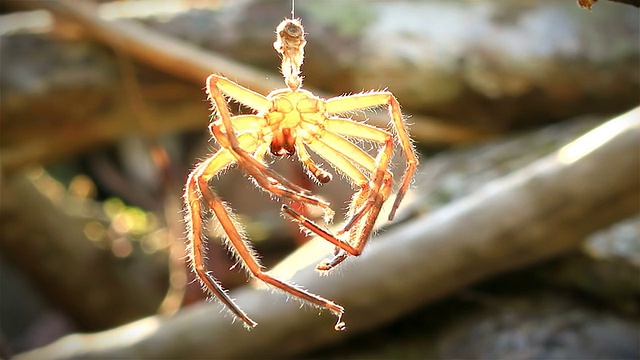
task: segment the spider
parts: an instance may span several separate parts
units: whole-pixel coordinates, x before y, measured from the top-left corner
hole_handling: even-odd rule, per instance
[[[221,302],[250,329],[257,325],[232,299],[207,269],[205,257],[203,212],[211,210],[225,234],[226,243],[233,250],[238,262],[254,277],[303,301],[329,310],[337,316],[336,330],[344,330],[346,326],[342,319],[344,308],[336,303],[272,276],[263,268],[230,208],[210,187],[211,179],[231,165],[238,164],[259,187],[280,199],[318,207],[323,210],[325,222],[331,222],[334,213],[329,204],[309,191],[291,182],[268,167],[264,160],[267,154],[277,157],[296,156],[310,176],[322,184],[332,181],[332,175],[311,158],[309,151],[314,152],[342,174],[357,189],[351,201],[344,226],[334,234],[285,204],[281,208],[282,212],[300,225],[302,229],[319,236],[336,246],[333,256],[317,265],[317,271],[327,272],[349,257],[360,255],[370,235],[382,205],[391,194],[392,176],[389,167],[396,139],[403,151],[407,166],[389,217],[391,221],[411,182],[418,162],[396,98],[389,91],[374,91],[325,99],[320,98],[302,88],[301,68],[306,43],[304,30],[299,19],[286,19],[277,26],[274,47],[282,58],[281,70],[287,88],[276,90],[265,97],[222,76],[211,74],[206,81],[206,90],[214,112],[209,128],[220,149],[195,167],[188,177],[185,188],[185,199],[189,262],[192,269],[204,288]],[[387,106],[395,133],[339,115],[381,106]],[[232,116],[228,108],[227,96],[255,110],[254,114]],[[378,145],[378,154],[374,157],[355,144],[353,140],[364,140]]]

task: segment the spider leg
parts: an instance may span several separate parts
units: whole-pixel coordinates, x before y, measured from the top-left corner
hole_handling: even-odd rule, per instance
[[[370,181],[354,163],[359,165],[363,168],[368,169],[374,168],[375,164],[371,156],[353,144],[341,137],[328,132],[324,132],[318,137],[309,137],[303,140],[309,148],[326,160],[342,173],[348,177],[355,186],[360,187],[354,199],[359,199],[369,194],[371,189]],[[357,206],[360,206],[361,202],[360,200]],[[350,208],[354,208],[353,202]]]
[[[371,209],[363,221],[359,222],[350,232],[350,238],[356,237],[355,242],[355,247],[359,255],[370,238],[370,235],[381,210],[381,205],[389,196],[391,192],[391,178],[385,178],[376,204],[369,209]],[[328,271],[341,263],[348,258],[349,255],[354,255],[342,248],[336,248],[333,258],[324,260],[315,268],[320,271]]]
[[[360,255],[360,251],[355,248],[350,244],[337,238],[329,231],[321,227],[314,222],[290,207],[283,204],[281,208],[282,212],[296,221],[301,225],[327,241],[335,245],[337,249],[341,249],[354,256]]]
[[[213,96],[212,90],[223,93],[249,107],[259,113],[266,113],[272,106],[272,102],[264,96],[254,91],[240,85],[222,76],[214,74],[212,74],[206,79],[207,93]],[[218,106],[222,104],[218,104],[216,99],[210,99],[216,101],[214,105]],[[231,128],[231,124],[224,123],[226,127]],[[222,108],[226,108],[226,100],[224,106],[220,106]]]
[[[362,123],[358,123],[347,119],[335,118],[331,118],[324,121],[326,133],[322,140],[327,144],[348,155],[345,155],[362,166],[372,174],[372,179],[369,192],[365,202],[363,197],[356,197],[350,208],[351,209],[350,218],[338,235],[349,231],[369,210],[373,205],[380,205],[387,199],[385,198],[380,202],[379,194],[382,183],[387,178],[391,178],[392,174],[388,170],[390,160],[393,153],[393,137],[387,132],[369,125]],[[375,160],[374,160],[351,142],[339,135],[373,141],[384,145]],[[360,195],[365,196],[364,191]]]
[[[321,227],[311,220],[287,206],[283,204],[282,209],[283,213],[291,217],[302,226],[329,242],[337,246],[332,258],[324,260],[316,266],[317,271],[325,272],[329,271],[344,261],[350,256],[359,256],[365,246],[377,218],[380,212],[380,206],[373,207],[365,222],[355,229],[351,234],[360,234],[356,240],[354,246],[338,238],[327,230]],[[382,197],[387,199],[390,194],[391,190],[391,183],[386,181],[382,189]]]
[[[258,139],[260,139],[261,143],[251,155],[259,162],[263,162],[266,151],[269,149],[270,137],[260,130],[267,127],[267,121],[263,116],[253,115],[238,115],[232,117],[233,129],[238,135],[246,132],[255,133]],[[210,126],[210,132],[216,139],[220,143],[222,147],[227,149],[233,153],[229,146],[228,136],[223,129],[222,121],[219,119],[213,122]]]
[[[377,185],[370,183],[370,181],[354,163],[359,165],[366,170],[372,170],[375,166],[375,161],[371,156],[347,140],[337,135],[325,131],[320,137],[315,138],[311,137],[305,140],[309,148],[324,158],[337,169],[345,174],[359,189],[355,198],[361,200],[356,200],[351,204],[350,209],[361,206],[363,197],[373,192]],[[357,220],[365,213],[362,211]],[[344,233],[343,229],[340,233]]]
[[[343,155],[344,153],[335,149],[328,145],[320,139],[315,139],[311,137],[304,140],[298,137],[296,149],[304,148],[304,142],[308,144],[309,148],[326,160],[333,166],[349,178],[356,186],[360,187],[358,194],[362,195],[368,192],[369,188],[369,181],[362,171]],[[349,244],[331,235],[332,239],[327,239],[324,232],[320,232],[315,230],[320,228],[317,225],[309,227],[304,225],[311,220],[300,221],[298,216],[285,210],[284,213],[300,223],[302,226],[306,227],[313,232],[339,247],[344,243],[345,250],[349,251]],[[360,162],[373,163],[373,159],[363,151],[354,145],[352,151],[354,157],[358,158]],[[321,137],[332,136],[325,132]]]
[[[259,131],[267,126],[267,120],[262,116],[254,115],[248,114],[250,115],[237,115],[232,117],[233,130],[238,134],[245,132],[255,132]],[[220,119],[216,119],[215,121],[220,127],[224,129],[224,126],[219,125],[223,123]]]
[[[392,182],[392,175],[388,170],[389,163],[393,152],[393,138],[387,131],[362,123],[358,123],[348,119],[331,118],[326,120],[324,124],[330,139],[321,139],[341,151],[348,151],[352,159],[372,174],[369,193],[364,192],[364,188],[354,196],[348,216],[348,220],[338,235],[349,232],[350,241],[354,244],[360,254],[369,238],[380,212],[382,205],[390,195]],[[370,156],[343,137],[331,133],[338,134],[349,137],[362,139],[384,144],[373,163]],[[333,259],[324,261],[316,268],[321,271],[327,271],[336,266],[348,257],[347,249],[342,248],[335,252]]]
[[[400,106],[398,102],[391,92],[385,91],[379,91],[334,98],[326,100],[325,105],[325,110],[330,114],[338,114],[375,107],[382,105],[387,105],[390,116],[407,164],[401,185],[397,194],[388,219],[392,220],[411,183],[418,163],[418,159],[414,149],[406,126],[403,120]]]
[[[370,181],[355,164],[356,164],[372,173],[379,167],[371,156],[355,145],[342,137],[329,132],[325,132],[314,137],[310,135],[303,139],[299,138],[296,147],[302,148],[305,142],[309,148],[321,156],[349,178],[356,185],[360,187],[352,202],[350,215],[371,197],[374,201],[361,212],[360,220],[366,214],[365,220],[356,226],[351,223],[349,241],[342,240],[316,224],[312,221],[285,205],[282,209],[283,213],[299,223],[300,225],[336,246],[336,256],[345,257],[339,261],[327,260],[318,265],[318,270],[328,270],[342,261],[348,254],[356,256],[360,255],[372,230],[380,210],[380,206],[389,196],[392,175],[386,171],[387,164],[383,164],[382,191],[371,192]],[[375,138],[384,137],[385,132],[378,129],[372,128],[371,134],[360,136],[367,138]],[[328,268],[325,263],[335,264]]]
[[[227,149],[222,149],[196,167],[189,175],[186,184],[184,199],[186,205],[185,221],[187,225],[188,251],[191,267],[199,280],[207,290],[227,307],[233,314],[239,318],[249,327],[253,327],[257,324],[239,308],[213,276],[207,271],[203,229],[204,225],[202,218],[203,209],[201,195],[208,194],[210,198],[213,191],[208,188],[208,182],[220,171],[235,162],[234,156]],[[240,137],[241,143],[251,139],[247,137]]]
[[[206,269],[203,239],[202,199],[214,213],[228,240],[228,244],[234,251],[252,275],[268,284],[280,289],[301,299],[330,310],[339,317],[335,326],[337,330],[343,330],[346,325],[342,322],[343,308],[331,301],[273,277],[264,271],[253,250],[247,242],[243,233],[238,230],[239,226],[231,215],[231,211],[222,200],[209,186],[209,181],[220,171],[236,161],[235,156],[228,150],[223,148],[202,163],[189,175],[185,193],[185,199],[187,211],[186,218],[188,227],[189,249],[192,267],[199,279],[210,292],[232,311],[234,315],[242,319],[248,327],[253,327],[257,324],[243,312],[233,301],[217,281]],[[256,138],[250,132],[239,135],[239,142],[243,148],[257,152],[261,151]]]
[[[337,322],[335,326],[336,330],[345,330],[345,324],[342,320],[344,309],[343,307],[327,299],[309,292],[306,290],[283,281],[276,278],[264,271],[262,266],[251,248],[237,228],[229,214],[229,210],[215,192],[206,186],[201,189],[203,197],[207,204],[213,211],[228,237],[231,247],[236,253],[238,257],[243,263],[253,276],[266,283],[298,298],[318,306],[326,308],[333,312],[338,318]],[[245,316],[243,319],[249,327],[255,326],[255,322]],[[198,183],[204,183],[200,185],[207,185],[203,178],[199,178]]]

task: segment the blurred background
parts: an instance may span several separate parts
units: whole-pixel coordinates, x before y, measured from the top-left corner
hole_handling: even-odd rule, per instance
[[[14,1],[0,3],[0,325],[2,358],[46,345],[68,334],[110,329],[155,314],[171,316],[207,298],[185,266],[181,195],[184,182],[193,165],[218,149],[207,130],[211,110],[203,90],[206,75],[215,71],[263,94],[284,86],[278,71],[280,60],[273,49],[275,26],[292,12],[290,0],[224,0]],[[308,40],[303,68],[304,87],[326,97],[388,88],[400,100],[421,160],[414,191],[409,194],[394,227],[437,210],[545,156],[615,116],[638,106],[640,98],[639,11],[634,5],[601,0],[589,12],[571,0],[519,1],[296,1],[295,16],[302,19]],[[639,358],[640,228],[636,209],[587,237],[583,244],[550,259],[482,281],[391,321],[328,346],[301,346],[296,355],[312,358]],[[239,169],[230,169],[213,182],[213,187],[238,214],[265,265],[270,268],[307,241],[296,226],[279,215],[280,204],[255,188]],[[282,159],[271,164],[284,176],[330,200],[340,220],[354,190],[340,175],[321,188],[308,178],[294,159]],[[227,289],[239,287],[247,281],[214,235],[208,247],[209,267]],[[369,121],[385,128],[384,111],[378,111]],[[395,158],[394,172],[399,176],[404,168],[402,155]],[[249,111],[233,101],[229,109],[238,114]],[[638,169],[629,168],[629,175],[637,180]]]

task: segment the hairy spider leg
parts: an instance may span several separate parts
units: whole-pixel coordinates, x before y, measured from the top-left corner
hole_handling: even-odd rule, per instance
[[[231,216],[231,211],[222,200],[209,186],[209,181],[220,171],[236,161],[231,152],[223,148],[207,160],[198,166],[188,179],[185,200],[187,204],[187,222],[189,226],[190,254],[193,260],[194,270],[207,289],[230,309],[234,315],[242,319],[248,327],[253,327],[257,324],[243,312],[233,301],[210,273],[206,271],[202,231],[203,227],[201,215],[202,211],[200,194],[207,205],[214,213],[226,235],[230,246],[244,266],[253,276],[268,284],[284,291],[302,300],[331,310],[338,318],[335,328],[344,331],[345,325],[342,319],[344,308],[331,301],[276,278],[265,272],[253,250],[247,242],[244,234],[238,230],[239,226]],[[250,151],[260,151],[258,141],[252,134],[244,133],[239,136],[239,145]]]
[[[339,135],[366,140],[372,141],[383,145],[374,161],[369,156],[351,159],[363,166],[371,173],[373,180],[368,184],[362,184],[360,192],[355,196],[350,208],[349,218],[342,230],[338,231],[338,235],[348,232],[369,210],[373,206],[381,206],[386,199],[385,197],[380,203],[379,195],[381,184],[387,178],[390,183],[392,175],[388,170],[390,160],[393,153],[393,139],[390,133],[367,124],[354,122],[348,119],[336,118],[331,118],[324,121],[325,129],[333,138],[330,143],[340,151],[345,151],[352,156],[363,153],[360,149]],[[368,189],[364,186],[368,185]],[[354,149],[355,146],[358,150]]]
[[[296,221],[302,226],[329,242],[337,246],[334,255],[331,259],[326,259],[317,265],[316,270],[323,272],[327,272],[334,268],[345,260],[350,256],[359,256],[367,242],[370,236],[359,236],[355,246],[352,245],[338,238],[329,231],[321,227],[311,220],[287,206],[283,204],[282,209],[283,213]],[[372,208],[370,214],[366,217],[366,221],[356,229],[361,229],[362,234],[366,233],[370,234],[381,209],[378,205]],[[381,198],[388,198],[391,192],[391,182],[385,182],[381,189]]]
[[[331,118],[324,121],[325,129],[329,132],[352,138],[357,138],[383,144],[374,162],[372,158],[359,148],[355,149],[342,148],[349,151],[349,154],[360,154],[359,158],[352,155],[353,160],[372,174],[373,178],[368,187],[362,186],[360,191],[354,195],[347,217],[347,221],[342,229],[338,231],[337,236],[349,231],[349,241],[354,244],[358,255],[362,252],[369,239],[383,203],[387,200],[391,191],[392,180],[393,176],[388,170],[390,160],[393,153],[393,140],[391,134],[383,130],[367,124],[355,122],[349,119]],[[347,258],[348,254],[345,250],[336,248],[333,259],[325,261],[317,266],[317,270],[327,271],[336,266]],[[340,140],[334,140],[330,143],[335,146],[352,143],[339,136]]]
[[[205,289],[225,305],[235,316],[239,318],[249,327],[253,327],[257,324],[251,319],[234,302],[214,277],[207,270],[205,258],[206,258],[204,241],[205,237],[203,233],[204,226],[202,218],[203,211],[202,202],[203,189],[208,189],[208,182],[218,173],[235,162],[235,157],[228,150],[223,148],[197,166],[190,174],[187,180],[184,197],[186,208],[185,220],[187,225],[188,253],[192,269]],[[248,133],[239,137],[239,142],[248,148],[251,141],[255,141]],[[221,223],[226,220],[231,222],[231,219],[217,218]],[[209,194],[209,198],[218,196]]]
[[[391,92],[385,91],[378,91],[329,99],[325,102],[325,108],[328,114],[340,114],[385,105],[387,105],[394,129],[406,160],[406,168],[404,173],[402,182],[389,215],[387,219],[392,220],[410,185],[418,163],[418,159],[406,126],[404,122],[398,101]]]
[[[283,213],[289,216],[306,228],[337,247],[334,259],[326,260],[318,266],[318,270],[328,270],[340,263],[350,254],[356,256],[360,255],[371,233],[376,220],[380,211],[381,204],[388,198],[390,192],[392,176],[387,169],[389,161],[376,161],[367,153],[346,139],[330,131],[340,132],[345,135],[392,145],[390,133],[362,123],[355,123],[345,119],[334,118],[325,120],[325,131],[319,134],[311,135],[297,141],[296,147],[304,149],[305,143],[314,151],[347,176],[360,190],[354,197],[349,216],[353,216],[354,209],[360,206],[365,200],[372,199],[371,206],[367,207],[350,227],[349,241],[343,241],[286,205],[282,209]],[[382,184],[380,189],[370,185],[370,181],[354,163],[372,173],[381,173]],[[381,152],[388,152],[393,151],[386,146]],[[358,221],[366,214],[364,222]]]
[[[356,194],[349,208],[349,213],[347,214],[350,218],[345,226],[338,234],[339,235],[351,231],[351,239],[358,233],[353,228],[356,223],[366,214],[377,199],[381,182],[382,182],[385,176],[390,177],[392,176],[385,168],[389,165],[385,163],[378,163],[371,156],[355,145],[341,136],[325,131],[320,137],[312,137],[306,141],[311,149],[317,152],[331,163],[335,163],[337,169],[343,170],[355,167],[352,162],[362,167],[375,176],[373,182],[361,173],[358,174],[351,169],[344,172],[360,189]],[[368,233],[363,233],[357,236],[368,236]]]

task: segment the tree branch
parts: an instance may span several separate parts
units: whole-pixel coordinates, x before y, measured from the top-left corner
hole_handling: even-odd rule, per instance
[[[332,248],[314,240],[280,265],[274,272],[292,275],[292,280],[346,306],[347,333],[333,332],[332,317],[300,309],[297,303],[285,300],[284,296],[248,287],[232,293],[239,303],[260,325],[249,333],[238,323],[232,325],[230,316],[221,313],[219,304],[202,304],[186,309],[173,318],[152,317],[106,332],[90,335],[74,335],[19,357],[23,359],[114,358],[212,358],[237,358],[292,355],[309,348],[330,343],[387,322],[470,284],[499,273],[523,267],[560,254],[576,247],[588,234],[638,212],[637,200],[640,195],[638,184],[640,155],[636,149],[640,140],[639,107],[602,125],[559,150],[510,175],[492,182],[479,191],[427,215],[420,217],[387,232],[372,242],[363,255],[344,264],[340,273],[318,278],[313,265]]]

